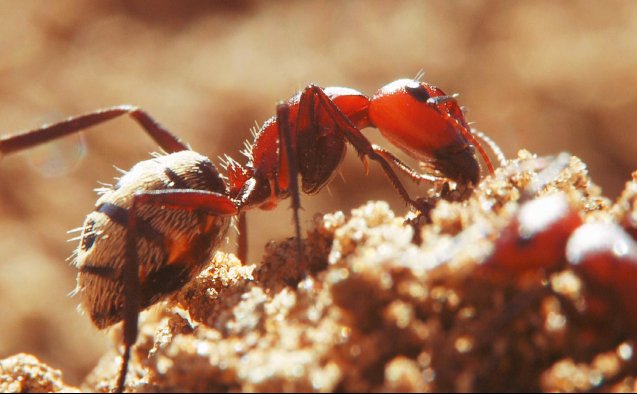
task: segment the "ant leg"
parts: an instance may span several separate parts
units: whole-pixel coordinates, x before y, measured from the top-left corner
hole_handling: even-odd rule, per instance
[[[305,260],[303,257],[303,250],[300,227],[299,210],[301,208],[300,199],[300,194],[298,182],[298,166],[297,168],[295,145],[292,141],[293,137],[290,129],[289,118],[290,109],[288,103],[281,103],[277,105],[277,123],[279,134],[279,156],[282,161],[284,152],[287,159],[288,179],[289,183],[288,188],[292,201],[293,217],[295,228],[297,259],[301,267],[302,272],[305,272]],[[279,169],[285,168],[280,162]]]
[[[124,351],[116,388],[116,392],[123,392],[130,358],[131,349],[137,340],[138,332],[138,321],[141,304],[141,285],[139,275],[139,262],[137,252],[138,221],[137,212],[140,206],[145,205],[159,206],[171,209],[191,210],[204,210],[217,216],[232,216],[237,214],[238,210],[234,202],[226,196],[213,192],[189,189],[173,189],[169,190],[162,190],[139,192],[134,195],[127,222],[126,259],[123,269],[123,327]]]
[[[245,264],[247,260],[248,247],[247,244],[247,226],[246,213],[242,211],[239,215],[238,224],[238,230],[239,234],[238,239],[238,247],[237,256],[242,263]]]
[[[124,297],[123,306],[123,334],[124,352],[122,356],[122,361],[116,385],[116,393],[123,393],[130,357],[131,349],[137,340],[139,313],[141,302],[141,288],[139,276],[139,263],[137,253],[137,220],[135,198],[129,214],[127,226],[126,255],[126,262],[124,265],[122,274],[123,278]]]
[[[144,111],[134,106],[124,105],[104,109],[66,119],[60,122],[44,126],[0,139],[0,156],[18,151],[24,150],[91,127],[123,115],[130,115],[162,149],[169,153],[185,150],[189,150],[189,147],[173,134],[164,128]]]
[[[299,114],[301,114],[303,109],[304,103],[309,102],[310,108],[312,112],[315,104],[314,100],[317,99],[319,107],[324,110],[335,123],[337,129],[352,145],[356,150],[361,159],[367,157],[379,163],[392,184],[406,203],[418,210],[422,208],[419,203],[411,198],[387,160],[383,155],[375,151],[372,145],[366,137],[352,123],[340,110],[321,88],[315,85],[309,85],[301,95],[299,107]],[[299,124],[302,120],[300,115],[297,121],[297,131],[299,128]]]
[[[221,160],[221,165],[226,171],[228,191],[228,195],[232,197],[236,203],[240,211],[244,207],[246,202],[253,191],[255,186],[255,180],[251,178],[246,169],[227,154]],[[238,246],[237,251],[237,256],[242,263],[247,262],[248,252],[248,248],[247,221],[245,212],[240,212],[237,225],[238,236],[237,241]]]
[[[247,202],[254,191],[255,190],[256,182],[252,177],[243,182],[237,193],[233,193],[233,199],[239,211],[240,211],[238,225],[238,230],[239,234],[238,239],[237,257],[243,262],[247,262],[248,246],[247,242],[248,238],[247,231],[247,223],[246,214],[243,210],[245,207]],[[232,188],[237,186],[232,184],[231,172],[228,177]]]
[[[446,180],[446,178],[428,174],[422,174],[417,172],[410,167],[396,156],[390,152],[376,145],[372,145],[373,150],[380,155],[384,157],[387,161],[391,162],[401,171],[410,178],[414,182],[418,184],[423,181],[427,181],[435,183],[441,182]]]

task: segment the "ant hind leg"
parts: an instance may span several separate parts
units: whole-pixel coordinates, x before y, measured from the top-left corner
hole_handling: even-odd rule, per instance
[[[185,150],[190,150],[188,146],[168,130],[164,128],[142,109],[133,106],[123,105],[99,110],[82,115],[72,117],[62,121],[6,137],[0,138],[0,156],[24,150],[92,127],[123,115],[130,115],[142,128],[162,149],[169,153]]]
[[[139,192],[135,195],[127,218],[126,259],[122,272],[123,284],[123,334],[124,350],[116,387],[116,392],[123,392],[130,359],[131,349],[136,342],[138,334],[138,326],[139,314],[142,303],[142,284],[139,277],[139,270],[140,264],[137,251],[138,229],[139,219],[137,213],[140,207],[148,205],[170,209],[193,210],[203,210],[210,214],[221,217],[234,216],[239,212],[234,202],[226,196],[213,192],[190,189],[169,189]]]
[[[289,116],[290,109],[288,103],[281,103],[277,105],[277,121],[279,133],[279,152],[285,151],[285,155],[287,159],[288,176],[289,184],[289,192],[292,200],[293,218],[295,229],[295,238],[297,258],[299,263],[301,272],[305,273],[308,268],[304,257],[300,226],[299,211],[301,207],[300,198],[300,193],[298,181],[298,169],[296,157],[296,153],[292,139],[293,137],[290,129]],[[282,152],[279,157],[283,157]],[[284,168],[280,164],[279,168]]]

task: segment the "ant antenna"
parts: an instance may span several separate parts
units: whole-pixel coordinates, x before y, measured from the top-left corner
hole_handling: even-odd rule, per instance
[[[503,152],[499,146],[489,137],[481,131],[475,129],[471,129],[472,134],[476,136],[490,148],[492,152],[496,157],[500,165],[501,166],[505,166],[506,162],[506,158]]]

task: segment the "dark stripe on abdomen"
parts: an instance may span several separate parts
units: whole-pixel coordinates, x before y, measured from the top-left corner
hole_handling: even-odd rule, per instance
[[[128,217],[129,213],[128,209],[106,202],[97,207],[96,211],[105,215],[115,223],[126,228],[128,225]],[[162,243],[164,238],[163,234],[158,231],[154,228],[146,221],[138,218],[137,222],[138,230],[138,238],[140,234],[145,238]]]
[[[111,203],[104,203],[97,207],[96,211],[104,214],[110,218],[114,222],[122,226],[126,227],[128,223],[128,210]]]
[[[173,184],[173,188],[178,189],[190,189],[189,185],[186,182],[186,181],[170,168],[167,166],[164,170],[164,173]]]
[[[110,279],[115,279],[115,269],[110,267],[99,266],[89,265],[82,265],[79,269],[80,273],[83,273],[97,276]]]

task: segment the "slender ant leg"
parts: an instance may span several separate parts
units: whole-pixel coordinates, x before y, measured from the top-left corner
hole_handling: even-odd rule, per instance
[[[130,115],[142,128],[164,151],[171,153],[189,149],[189,147],[173,134],[164,128],[143,110],[133,106],[124,105],[108,108],[69,118],[59,122],[0,139],[0,154],[4,155],[23,150],[54,140],[61,137],[81,131],[123,115]]]
[[[433,183],[446,181],[446,178],[428,174],[426,173],[419,173],[410,168],[409,166],[397,157],[392,153],[376,145],[372,145],[374,151],[378,154],[383,157],[388,161],[394,164],[396,168],[397,168],[406,175],[414,182],[418,184],[423,181],[433,182]]]
[[[220,217],[237,215],[238,210],[234,202],[226,196],[213,192],[190,189],[170,189],[141,192],[136,193],[129,212],[127,226],[126,251],[127,257],[123,269],[123,285],[124,289],[123,314],[124,352],[116,386],[116,392],[123,392],[130,358],[131,349],[137,340],[138,332],[138,323],[141,295],[141,284],[139,274],[139,257],[137,253],[138,225],[137,211],[142,206],[151,206],[191,211],[202,210],[212,215]]]
[[[238,224],[237,223],[238,229],[238,238],[237,242],[238,244],[237,257],[244,265],[247,260],[248,247],[247,244],[247,221],[245,212],[241,212],[239,215]]]
[[[290,110],[288,104],[284,103],[277,104],[277,119],[279,134],[279,145],[280,157],[283,157],[282,152],[285,151],[287,159],[287,163],[289,182],[289,192],[292,199],[293,218],[295,227],[295,232],[297,255],[297,260],[301,267],[301,272],[306,272],[305,260],[303,257],[303,250],[300,227],[299,210],[301,208],[300,199],[300,194],[298,182],[298,172],[296,152],[292,134],[290,130],[289,117]]]

